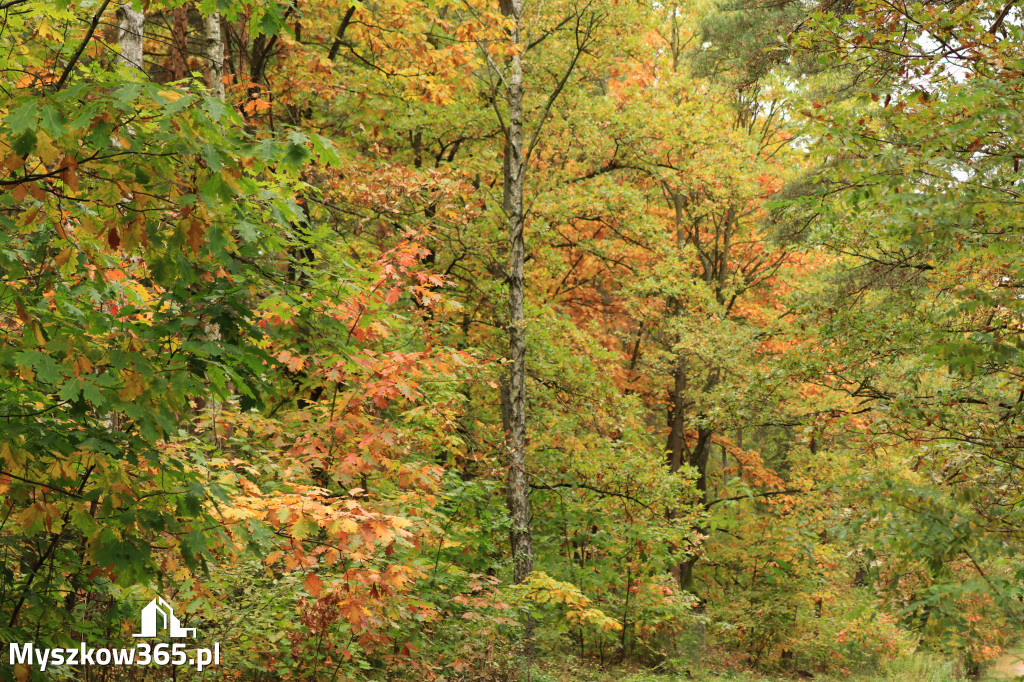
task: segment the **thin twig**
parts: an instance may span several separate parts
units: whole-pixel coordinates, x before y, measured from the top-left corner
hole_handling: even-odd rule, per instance
[[[602,495],[623,498],[649,509],[651,506],[630,495],[623,493],[601,489],[586,484],[570,483],[561,483],[557,484],[535,484],[531,485],[531,489],[537,489],[554,490],[559,488],[580,489],[588,490]]]
[[[705,506],[708,508],[718,503],[726,501],[732,501],[761,498],[787,494],[800,494],[815,491],[820,491],[820,489],[813,489],[791,489],[763,492],[765,493],[754,493],[747,495],[743,495],[721,498],[708,502]]]
[[[100,21],[101,16],[105,11],[111,0],[104,0],[94,16],[86,33],[70,60],[56,85],[56,91],[60,91],[65,84],[71,72],[77,63],[87,45],[91,39]]]

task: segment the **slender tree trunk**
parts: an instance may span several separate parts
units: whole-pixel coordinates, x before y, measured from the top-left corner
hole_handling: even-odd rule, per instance
[[[673,384],[668,416],[669,434],[666,446],[667,454],[667,462],[672,473],[677,473],[684,461],[688,460],[687,449],[685,441],[686,414],[687,363],[685,353],[680,353],[676,360],[673,376]],[[674,223],[677,245],[681,251],[686,246],[686,235],[683,225],[683,197],[679,192],[669,188],[666,183],[665,189],[669,194],[674,212]],[[671,565],[670,573],[680,586],[683,587],[687,563]],[[681,315],[684,307],[680,300],[672,300],[672,311],[674,315]],[[675,518],[678,514],[677,509],[670,509],[667,514],[668,518]]]
[[[735,207],[730,205],[727,211],[724,222],[725,224],[720,257],[717,264],[716,282],[715,286],[716,294],[716,299],[719,304],[724,304],[729,271],[729,259],[731,247],[731,239],[734,231],[735,215]]]
[[[700,494],[700,500],[705,506],[709,502],[707,473],[714,431],[705,427],[697,428],[697,441],[691,449],[686,446],[685,433],[687,422],[685,413],[688,403],[686,394],[688,365],[685,353],[680,353],[675,364],[669,416],[669,434],[666,446],[668,464],[673,473],[677,472],[685,462],[695,469],[697,474],[696,486]],[[683,224],[684,218],[685,198],[681,193],[667,188],[674,213],[677,246],[682,250],[690,243],[699,249],[699,225],[691,225],[689,241]],[[706,282],[717,282],[716,295],[722,303],[727,271],[726,259],[730,243],[730,233],[727,229],[724,251],[720,261],[711,261],[702,255],[701,259]],[[692,592],[694,581],[694,567],[698,557],[693,556],[683,563],[672,567],[670,571],[682,589]],[[706,393],[718,385],[719,373],[715,368],[710,373],[703,389]],[[672,307],[675,315],[681,315],[686,311],[681,301],[675,300]],[[674,516],[676,512],[671,510],[668,517]],[[715,262],[721,263],[716,271]],[[730,211],[729,218],[730,222],[733,215]]]
[[[188,72],[187,56],[188,52],[188,5],[174,8],[173,16],[171,59],[171,75],[173,80],[179,80],[185,77]]]
[[[510,39],[516,48],[510,60],[506,92],[509,116],[505,145],[503,183],[503,209],[508,222],[510,246],[507,271],[510,314],[508,331],[511,363],[507,380],[508,390],[503,392],[503,413],[507,415],[508,425],[506,439],[508,462],[507,504],[511,519],[510,539],[514,582],[521,583],[533,569],[533,553],[526,455],[526,327],[524,311],[524,265],[525,257],[524,226],[525,222],[524,189],[526,162],[524,157],[522,39],[522,0],[501,0],[501,10],[514,21]],[[532,652],[532,623],[528,622],[523,644],[528,657]]]
[[[143,59],[143,28],[145,17],[144,12],[133,10],[130,2],[122,2],[117,10],[119,51],[118,62],[140,70],[144,70]]]
[[[670,408],[670,430],[667,445],[669,467],[672,473],[678,472],[684,460],[685,442],[684,436],[685,422],[686,361],[685,356],[679,356],[674,373],[674,383],[672,395],[672,402]]]
[[[711,452],[712,438],[714,430],[706,428],[699,428],[697,442],[691,452],[689,463],[697,470],[698,476],[696,483],[697,487],[701,494],[701,500],[703,504],[707,505],[709,501],[707,481],[707,470]]]
[[[669,424],[670,430],[667,444],[668,462],[672,473],[678,472],[684,460],[685,442],[685,420],[687,365],[685,353],[679,353],[673,373],[673,386],[669,411]],[[665,189],[669,194],[674,214],[674,223],[677,245],[681,252],[686,246],[686,232],[683,226],[684,210],[684,199],[680,192],[670,188],[666,182]],[[683,301],[673,298],[672,303],[672,311],[675,316],[681,315],[684,309]]]
[[[224,44],[222,34],[220,14],[215,12],[204,17],[204,35],[206,43],[206,57],[209,64],[207,82],[213,96],[223,101],[225,97],[225,90],[223,81],[224,69]]]

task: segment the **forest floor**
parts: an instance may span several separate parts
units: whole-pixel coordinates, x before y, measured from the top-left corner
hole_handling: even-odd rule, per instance
[[[542,662],[531,682],[693,682],[790,682],[797,679],[808,679],[803,676],[774,676],[748,672],[729,672],[710,668],[703,670],[666,674],[619,667],[608,669],[592,666],[569,665],[553,661]],[[825,675],[812,678],[824,682],[838,681],[863,682],[968,682],[967,678],[957,674],[951,662],[932,655],[916,654],[908,658],[893,662],[883,672],[852,674],[832,677]],[[995,660],[975,682],[1024,679],[1024,640]]]
[[[986,679],[991,680],[1013,680],[1024,677],[1024,642],[1019,642],[1016,647],[1010,649],[996,660],[992,666],[988,669]]]
[[[600,675],[592,673],[588,674],[553,677],[543,676],[537,678],[535,682],[630,682],[791,682],[797,679],[809,679],[802,676],[792,677],[779,677],[754,673],[736,673],[722,674],[708,673],[692,675],[688,674],[628,673],[617,672],[613,670]],[[821,682],[836,682],[840,680],[856,682],[991,682],[1011,680],[1024,680],[1024,665],[1018,657],[1004,663],[1002,659],[981,677],[972,679],[940,673],[906,676],[897,673],[857,675],[842,677],[821,676],[812,678]]]

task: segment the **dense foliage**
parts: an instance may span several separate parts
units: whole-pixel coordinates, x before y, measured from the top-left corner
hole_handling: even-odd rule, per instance
[[[640,667],[681,674],[742,670],[787,676],[874,674],[923,655],[945,661],[955,674],[976,674],[1017,639],[1022,621],[1024,393],[1022,188],[1024,15],[1003,0],[646,3],[626,0],[349,0],[203,1],[9,0],[0,4],[0,678],[165,680],[168,667],[38,665],[10,660],[6,645],[136,647],[140,608],[162,595],[204,646],[219,643],[219,666],[175,668],[175,679],[302,680],[531,679],[538,669],[566,677],[577,665]]]

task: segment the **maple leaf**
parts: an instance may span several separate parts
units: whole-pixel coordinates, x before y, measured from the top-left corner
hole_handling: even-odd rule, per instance
[[[350,624],[354,632],[358,633],[363,629],[365,609],[362,605],[362,601],[358,599],[350,599],[345,601],[340,605],[339,609],[342,614]]]

